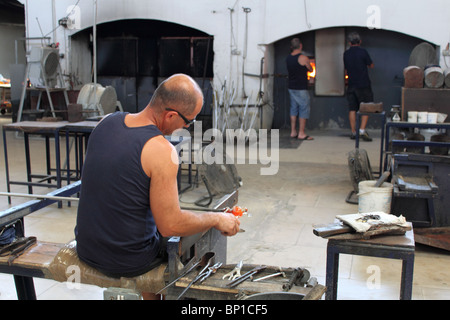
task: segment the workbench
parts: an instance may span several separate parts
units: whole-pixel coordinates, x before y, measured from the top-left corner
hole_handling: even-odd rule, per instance
[[[17,294],[19,299],[30,300],[36,299],[34,288],[33,277],[45,277],[44,270],[47,265],[47,260],[37,260],[31,257],[31,262],[24,256],[26,263],[20,267],[16,265],[9,266],[7,262],[8,258],[6,257],[0,260],[0,272],[13,274],[15,282]],[[48,206],[56,202],[56,200],[50,199],[44,199],[42,200],[31,200],[27,202],[10,208],[4,211],[0,212],[0,228],[19,221],[23,222],[24,217],[32,213]],[[81,184],[81,180],[69,185],[61,188],[49,193],[48,196],[55,196],[66,197],[71,196],[80,192]],[[37,257],[41,259],[46,256],[48,251],[53,252],[60,249],[63,245],[51,245],[52,249],[45,249],[43,253],[37,253]],[[18,234],[19,230],[16,229],[16,236],[24,236],[24,234]],[[31,253],[33,248],[28,251]]]
[[[450,130],[450,123],[420,123],[401,121],[387,121],[385,125],[385,144],[384,142],[385,151],[384,170],[386,171],[389,165],[388,160],[388,156],[392,155],[390,148],[395,149],[395,147],[420,147],[425,148],[426,146],[431,147],[448,147],[450,143],[441,142],[423,141],[401,140],[392,139],[392,146],[390,145],[391,135],[391,129],[405,129],[412,130],[416,128],[419,129],[440,129]]]
[[[450,201],[447,195],[450,186],[448,177],[450,170],[450,155],[437,155],[429,153],[424,153],[425,147],[436,148],[450,148],[450,143],[446,142],[422,141],[392,140],[392,149],[412,148],[420,151],[422,153],[406,152],[395,152],[389,151],[390,134],[392,129],[405,129],[411,131],[415,128],[422,129],[450,129],[450,123],[417,123],[400,121],[398,122],[386,122],[386,146],[385,170],[391,168],[394,187],[391,212],[397,215],[401,214],[417,228],[424,227],[450,227],[450,216],[447,211]]]
[[[193,284],[182,297],[182,299],[215,300],[230,300],[245,299],[255,294],[268,293],[279,293],[283,292],[283,285],[288,282],[295,268],[281,268],[273,266],[267,266],[267,268],[254,276],[252,279],[248,279],[233,288],[226,285],[231,281],[222,277],[235,268],[235,264],[228,264],[220,267],[215,274],[213,274],[202,283]],[[199,271],[197,270],[178,280],[174,285],[167,290],[165,297],[169,300],[176,299],[179,295],[197,275]],[[298,285],[293,285],[287,292],[298,296],[298,300],[310,293],[314,286]],[[280,272],[285,272],[285,277],[279,276],[260,281],[251,281],[265,276]],[[241,271],[242,275],[260,265],[248,264],[243,264]],[[314,298],[319,300],[325,290],[323,286],[323,292],[319,292],[319,296]]]
[[[182,267],[195,257],[199,257],[210,252],[214,252],[215,262],[221,262],[226,263],[226,247],[227,237],[223,236],[218,230],[213,228],[205,232],[186,237],[171,237],[167,244],[168,261],[164,262],[147,273],[133,278],[111,278],[104,275],[80,261],[76,254],[76,243],[72,241],[66,244],[39,241],[10,263],[8,263],[9,256],[0,257],[0,272],[14,275],[18,299],[36,299],[33,278],[44,278],[62,282],[70,282],[72,273],[68,272],[68,267],[78,267],[79,275],[78,282],[106,288],[120,288],[131,289],[137,292],[154,292],[178,277]],[[281,292],[283,284],[287,283],[292,272],[292,268],[281,268],[286,273],[286,277],[273,278],[258,282],[246,281],[233,288],[227,288],[228,280],[222,279],[223,275],[235,267],[235,264],[225,265],[215,274],[201,284],[193,285],[183,298],[188,299],[208,300],[217,299],[233,300],[245,298],[254,294],[263,293]],[[34,212],[55,202],[57,200],[47,199],[43,200],[33,200],[0,213],[0,227],[21,219]],[[320,299],[325,291],[325,287],[316,283],[310,286],[302,286],[295,284],[288,291],[306,299]],[[175,299],[197,273],[198,269],[178,279],[173,286],[163,291],[167,299]],[[216,201],[212,209],[231,207],[237,203],[237,190],[231,194],[226,195]],[[81,181],[78,181],[49,194],[57,196],[69,196],[80,191]],[[257,275],[259,277],[280,271],[278,267],[267,266],[265,270]],[[243,265],[241,274],[243,274],[254,265]],[[304,273],[309,279],[309,271]]]
[[[68,121],[50,122],[25,121],[3,125],[3,137],[6,177],[7,191],[10,192],[12,184],[19,185],[24,185],[28,186],[28,191],[31,195],[33,192],[33,186],[40,187],[50,187],[61,188],[62,184],[62,174],[60,152],[60,134],[62,129],[67,125]],[[27,181],[18,181],[10,179],[6,134],[7,131],[14,131],[23,134],[24,140]],[[43,135],[45,139],[46,169],[46,174],[32,174],[29,138],[30,135]],[[52,175],[51,172],[50,139],[54,138],[55,167],[56,175]],[[50,183],[52,179],[56,180],[54,184]],[[34,178],[39,178],[39,181],[33,181]],[[8,203],[11,204],[11,200],[8,196]]]
[[[10,264],[7,257],[0,257],[0,272],[14,275],[18,299],[36,299],[33,281],[33,277],[51,279],[63,282],[67,280],[66,270],[68,266],[77,264],[82,270],[88,270],[82,274],[81,283],[110,286],[128,286],[131,280],[127,278],[120,280],[108,277],[80,262],[76,255],[76,251],[72,242],[68,244],[42,242],[38,239],[37,244],[28,249]],[[161,284],[158,288],[164,285],[165,277],[170,281],[178,276],[179,267],[195,256],[202,255],[207,252],[214,251],[217,261],[226,261],[226,247],[227,239],[216,229],[211,229],[205,232],[196,234],[186,237],[170,237],[167,244],[168,262],[162,265],[163,272],[157,271],[158,276],[156,280],[153,273],[132,280],[138,281],[137,285],[147,289],[149,284],[156,281]],[[31,200],[27,202],[0,212],[0,228],[7,225],[20,221],[30,214],[56,202],[56,200],[50,198],[42,200]],[[223,209],[237,204],[238,198],[238,191],[222,196],[212,205],[211,209]],[[78,181],[49,193],[48,195],[66,197],[79,193],[81,188],[81,181]],[[23,238],[26,234],[15,234]]]
[[[68,184],[81,178],[82,169],[89,136],[97,125],[99,119],[76,122],[60,121],[52,121],[48,122],[38,121],[24,121],[3,125],[3,138],[7,192],[11,192],[11,185],[24,185],[28,186],[28,193],[33,195],[33,187],[46,187],[61,188],[62,184],[62,180],[66,180]],[[6,131],[14,131],[23,134],[24,140],[26,169],[27,181],[22,181],[12,180],[10,176]],[[32,173],[31,159],[29,137],[31,135],[44,136],[45,140],[46,170],[46,174],[36,174]],[[165,138],[175,146],[178,152],[184,150],[188,150],[190,158],[191,150],[191,138],[179,137],[165,136]],[[189,184],[183,191],[181,188],[181,163],[178,175],[178,182],[180,193],[192,186],[192,164],[188,162],[188,172]],[[61,143],[60,139],[65,135],[66,141],[66,159],[65,168],[63,169],[61,163]],[[70,155],[72,146],[70,138],[74,137],[75,151],[75,160],[74,169],[71,169]],[[54,140],[54,145],[55,168],[52,168],[52,160],[50,148],[50,139]],[[11,197],[8,197],[8,203],[11,204]],[[55,184],[50,182],[55,179]],[[53,176],[52,171],[56,171]],[[37,177],[38,181],[34,181]]]
[[[380,236],[365,240],[339,240],[329,239],[327,246],[326,284],[327,289],[326,296],[326,300],[336,300],[337,296],[339,267],[339,254],[346,254],[396,259],[400,259],[403,261],[402,266],[402,270],[400,292],[400,299],[405,300],[410,300],[412,296],[413,276],[414,264],[415,246],[413,228],[410,231],[406,231],[405,235]]]

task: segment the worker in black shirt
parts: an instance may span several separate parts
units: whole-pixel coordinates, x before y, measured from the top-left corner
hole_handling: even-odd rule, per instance
[[[351,129],[351,139],[355,139],[356,131],[356,112],[359,110],[360,102],[373,102],[373,94],[370,79],[368,73],[368,68],[373,68],[374,64],[370,56],[366,50],[360,47],[361,41],[359,34],[355,32],[349,34],[348,39],[350,43],[350,47],[344,54],[344,64],[348,78],[348,82],[347,97],[349,105],[349,118]],[[365,141],[372,141],[372,139],[365,130],[368,120],[368,116],[361,116],[361,124],[359,129],[361,138]]]
[[[308,85],[307,72],[313,70],[308,57],[302,53],[302,42],[297,38],[291,39],[291,52],[286,59],[286,64],[288,72],[288,89],[290,97],[290,109],[291,137],[301,140],[315,140],[305,133],[306,122],[310,115],[310,99],[308,89]],[[299,129],[297,134],[296,128],[297,118],[299,123]]]

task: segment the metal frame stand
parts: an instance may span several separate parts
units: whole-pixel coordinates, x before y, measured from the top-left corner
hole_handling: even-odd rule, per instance
[[[58,60],[57,70],[58,78],[60,88],[49,88],[46,75],[43,76],[44,84],[44,88],[29,88],[32,90],[39,90],[39,95],[37,107],[37,110],[39,110],[43,91],[45,88],[49,102],[50,108],[52,112],[52,116],[56,118],[55,111],[51,97],[51,92],[57,92],[62,91],[64,95],[65,101],[67,107],[69,104],[69,100],[67,92],[67,88],[65,86],[64,81],[62,77],[62,69]],[[18,113],[17,122],[20,122],[22,118],[23,109],[29,76],[31,64],[39,64],[41,69],[42,73],[45,69],[42,61],[28,61],[24,79],[22,91]]]
[[[400,291],[400,300],[411,300],[413,283],[413,274],[415,250],[414,241],[412,237],[412,244],[408,245],[401,245],[397,243],[381,242],[371,242],[363,240],[328,240],[327,251],[326,280],[327,291],[325,296],[326,300],[337,300],[337,292],[339,261],[339,254],[346,254],[368,256],[403,260]]]

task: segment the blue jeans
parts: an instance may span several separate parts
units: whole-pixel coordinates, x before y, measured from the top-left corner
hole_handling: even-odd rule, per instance
[[[298,90],[288,89],[290,96],[290,115],[293,116],[297,116],[304,119],[309,119],[310,113],[310,98],[308,90]]]

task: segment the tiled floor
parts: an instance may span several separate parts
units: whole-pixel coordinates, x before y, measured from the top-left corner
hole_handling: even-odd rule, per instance
[[[247,231],[228,239],[228,264],[242,260],[246,263],[291,267],[306,267],[321,283],[325,285],[326,247],[327,241],[314,235],[312,231],[314,224],[333,222],[335,215],[357,212],[357,206],[345,202],[348,193],[352,190],[347,162],[347,153],[354,148],[354,143],[343,129],[309,132],[316,140],[302,142],[292,141],[283,130],[280,135],[279,169],[277,175],[260,176],[260,168],[268,165],[244,163],[236,165],[244,184],[239,191],[239,204],[249,208],[250,214],[241,218],[241,227]],[[340,261],[338,299],[398,299],[400,287],[401,261],[396,260],[347,255],[341,255]],[[414,269],[413,299],[450,299],[450,252],[417,244]],[[26,233],[44,241],[67,242],[73,239],[76,211],[76,203],[72,208],[52,206],[25,217]],[[103,299],[103,288],[83,285],[78,288],[71,288],[65,283],[60,283],[49,280],[34,279],[38,299]],[[25,166],[23,158],[23,139],[8,132],[8,149],[12,176],[16,179],[25,179]],[[368,151],[373,170],[378,168],[380,140],[375,131],[371,131],[375,141],[368,143],[362,141],[360,147]],[[12,276],[0,274],[0,299],[17,299]],[[43,140],[32,139],[33,166],[38,168],[43,158]],[[380,271],[377,285],[370,281],[373,265]],[[9,207],[6,196],[0,199],[0,211]],[[0,191],[6,191],[5,177],[0,175]],[[12,192],[26,192],[26,187],[14,186]],[[23,198],[13,198],[13,206],[28,200]],[[10,118],[0,118],[1,125],[10,122]],[[34,193],[48,193],[47,189],[38,188]],[[4,172],[2,144],[0,168]],[[184,195],[180,201],[190,201]]]

